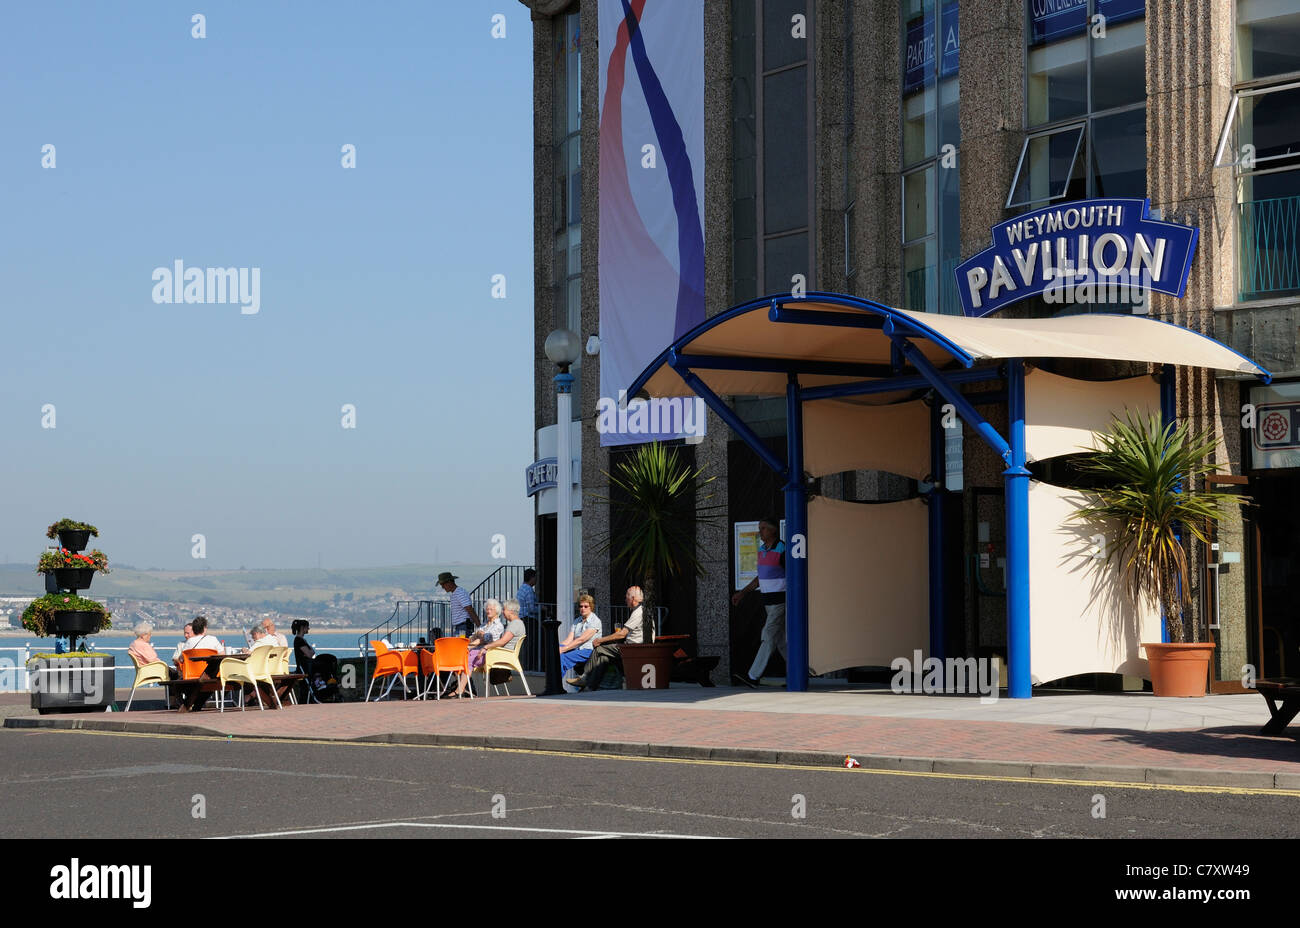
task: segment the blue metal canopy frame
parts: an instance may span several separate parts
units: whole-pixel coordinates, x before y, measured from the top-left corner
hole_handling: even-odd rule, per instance
[[[676,339],[629,385],[628,396],[636,396],[660,368],[668,366],[783,480],[787,534],[787,690],[808,690],[807,480],[804,471],[803,405],[805,401],[932,388],[1003,459],[1007,548],[1007,593],[1008,695],[1012,698],[1031,697],[1029,585],[1029,485],[1025,438],[1025,359],[1007,358],[998,364],[976,367],[976,358],[921,320],[877,302],[837,293],[811,292],[800,298],[786,294],[762,297],[717,314]],[[691,343],[721,323],[766,308],[771,323],[880,330],[891,342],[890,365],[734,356],[688,354]],[[787,454],[783,462],[696,373],[697,369],[786,373]],[[943,514],[944,457],[941,419],[937,402],[931,420],[931,481],[928,540],[930,657],[946,657]],[[981,415],[960,389],[960,384],[1004,379],[1009,433],[1004,437]],[[926,340],[948,354],[958,367],[943,371],[925,355],[913,340]],[[861,380],[825,386],[802,387],[800,374],[862,376]],[[1166,418],[1173,418],[1172,369],[1165,367],[1163,402]],[[845,312],[791,308],[800,303],[841,306]],[[904,364],[910,364],[915,373],[905,373]]]

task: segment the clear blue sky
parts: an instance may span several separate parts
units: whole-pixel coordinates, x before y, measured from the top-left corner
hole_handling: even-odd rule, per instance
[[[528,11],[516,2],[204,3],[145,2],[7,4],[0,44],[0,560],[36,562],[48,523],[65,516],[96,523],[109,558],[140,567],[286,567],[353,566],[491,558],[491,535],[504,534],[511,564],[533,559],[532,506],[523,493],[523,469],[532,459],[532,38]],[[235,303],[154,304],[152,272],[179,259],[188,267],[260,267],[261,311],[246,316]],[[206,535],[207,560],[191,559],[191,535]],[[190,16],[205,14],[207,38],[193,39]],[[506,275],[506,300],[491,298],[494,274]],[[343,144],[356,145],[356,169],[341,167]],[[56,145],[56,168],[42,169],[42,145]],[[340,426],[346,403],[356,405],[356,430]],[[42,429],[42,405],[55,405],[56,428]],[[493,39],[491,17],[506,15],[506,38]]]

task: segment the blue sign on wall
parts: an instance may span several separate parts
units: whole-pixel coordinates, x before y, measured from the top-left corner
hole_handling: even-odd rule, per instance
[[[1122,302],[1148,290],[1182,297],[1199,233],[1197,228],[1149,218],[1149,199],[1105,198],[1050,205],[992,227],[992,245],[955,268],[957,289],[965,316],[984,316],[1025,298],[1039,295],[1071,303]]]
[[[903,52],[903,92],[905,94],[934,84],[936,56],[939,56],[938,77],[945,78],[957,75],[959,66],[959,40],[958,2],[948,2],[941,9],[941,34],[936,41],[934,16],[931,12],[907,25],[905,45]]]
[[[1037,45],[1081,34],[1087,29],[1089,4],[1087,0],[1030,0],[1029,45]],[[1097,0],[1095,12],[1104,16],[1107,26],[1145,16],[1145,0]]]
[[[527,496],[531,496],[545,489],[557,487],[558,483],[558,460],[554,457],[548,457],[537,461],[527,467],[525,472]]]

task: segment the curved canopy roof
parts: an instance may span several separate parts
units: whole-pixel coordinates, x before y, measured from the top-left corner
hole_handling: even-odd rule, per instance
[[[1272,379],[1266,370],[1220,342],[1180,326],[1137,315],[1086,314],[1038,319],[972,318],[931,313],[911,313],[843,294],[811,293],[801,299],[786,295],[765,297],[718,314],[680,337],[651,363],[628,389],[630,397],[643,389],[652,397],[689,396],[695,393],[681,375],[689,370],[717,395],[784,395],[789,373],[795,373],[804,388],[918,373],[897,348],[904,339],[938,369],[970,368],[980,361],[1011,358],[1077,358],[1145,362],[1217,369]]]

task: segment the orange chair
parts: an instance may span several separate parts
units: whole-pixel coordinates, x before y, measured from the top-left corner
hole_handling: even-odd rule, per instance
[[[198,659],[217,655],[216,649],[204,649],[196,648],[180,652],[180,674],[182,680],[193,680],[202,677],[207,667],[207,661]],[[223,689],[218,691],[217,697],[219,708],[223,705],[227,694]]]
[[[445,637],[436,639],[434,645],[434,673],[430,685],[435,687],[436,698],[440,700],[441,695],[440,674],[445,671],[469,676],[469,639],[458,637]],[[472,687],[466,687],[471,699],[474,695]]]
[[[379,698],[384,698],[392,688],[394,682],[401,682],[403,687],[404,699],[407,693],[407,687],[405,679],[406,669],[405,656],[407,652],[391,649],[381,641],[373,640],[369,643],[376,655],[376,667],[367,694],[366,701],[370,701],[370,694],[376,681],[383,677],[393,677]]]
[[[192,649],[181,652],[181,679],[186,680],[197,679],[202,676],[207,666],[207,661],[196,659],[214,656],[218,653],[213,649]]]
[[[434,653],[432,649],[425,647],[421,650],[413,649],[402,652],[403,658],[403,672],[405,676],[412,676],[416,694],[415,698],[419,699],[427,695],[428,681],[431,675],[436,678]],[[422,693],[419,686],[422,673],[426,686]]]

